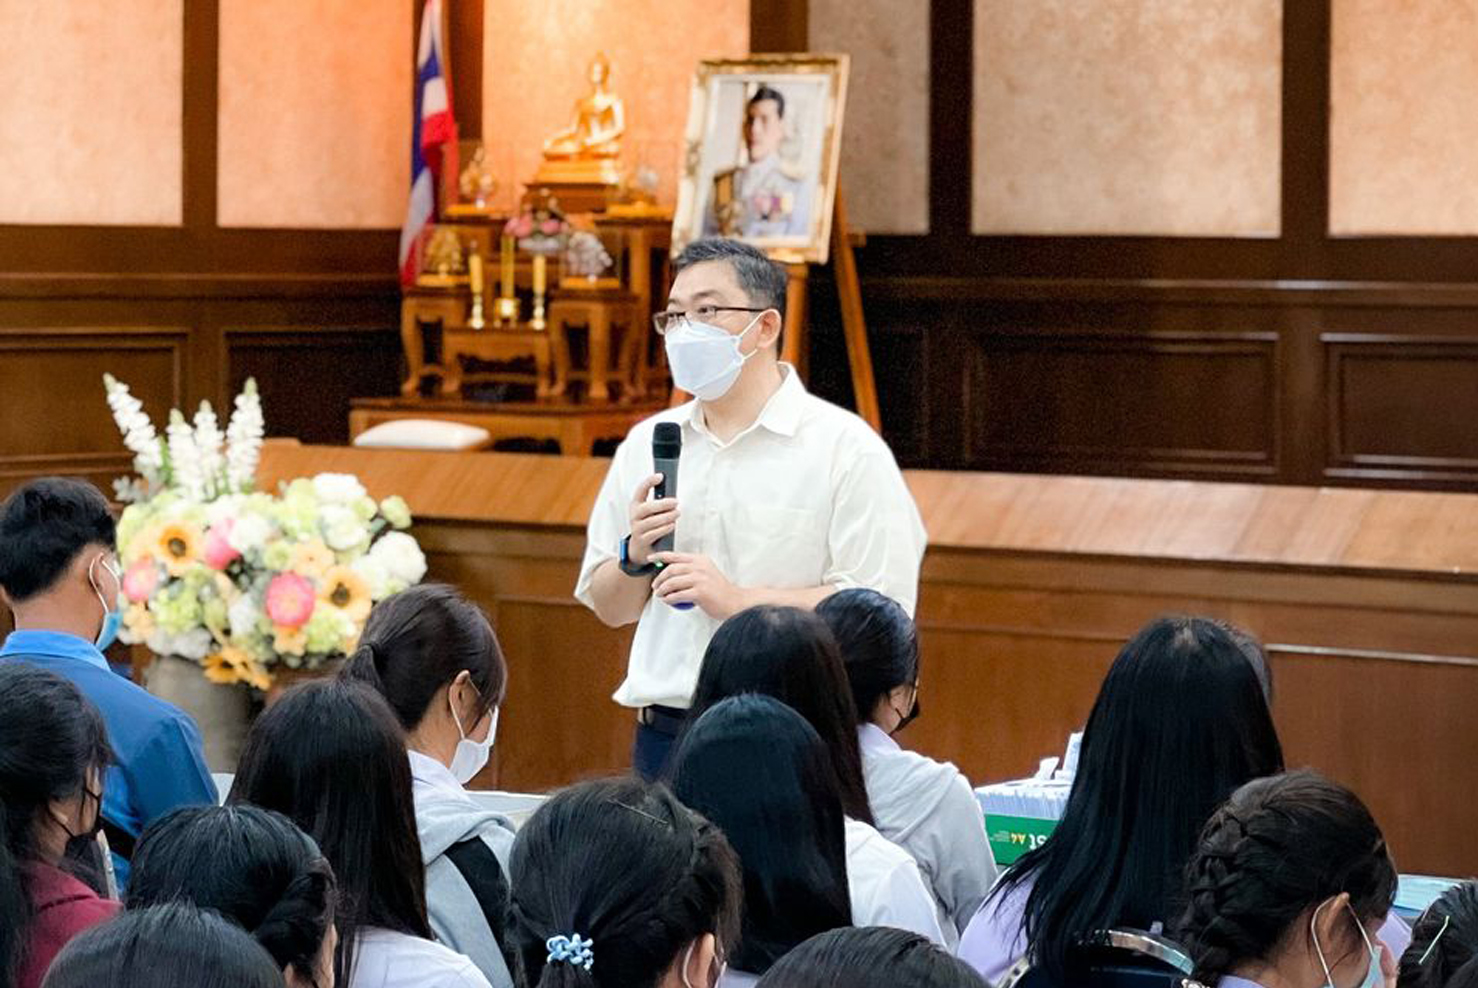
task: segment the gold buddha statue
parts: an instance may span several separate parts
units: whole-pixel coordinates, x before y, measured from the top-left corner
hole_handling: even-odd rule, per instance
[[[589,74],[592,90],[590,94],[576,102],[572,124],[550,137],[543,145],[544,160],[536,177],[538,183],[619,185],[622,176],[618,162],[625,125],[623,100],[607,89],[611,66],[604,53],[599,53],[591,64]]]

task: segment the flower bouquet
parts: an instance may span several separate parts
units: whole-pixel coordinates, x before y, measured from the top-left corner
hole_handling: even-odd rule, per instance
[[[372,604],[422,579],[426,561],[414,538],[405,532],[412,518],[401,497],[373,500],[354,476],[327,473],[286,483],[275,495],[252,489],[264,427],[255,383],[248,380],[223,434],[210,404],[203,403],[191,423],[176,409],[161,437],[125,384],[106,376],[107,398],[139,476],[115,483],[118,499],[128,502],[117,527],[125,608],[120,637],[126,643],[144,644],[157,655],[178,657],[200,664],[208,681],[268,690],[280,668],[310,670],[354,650]]]
[[[554,256],[562,250],[571,227],[554,199],[547,197],[539,197],[524,205],[522,210],[507,221],[504,228],[504,235],[516,238],[519,249],[533,255]]]

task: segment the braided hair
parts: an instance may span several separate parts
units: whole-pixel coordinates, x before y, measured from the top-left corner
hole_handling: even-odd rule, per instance
[[[1365,806],[1353,792],[1308,769],[1251,781],[1242,787],[1210,818],[1186,867],[1187,904],[1175,932],[1194,960],[1196,980],[1209,985],[1247,961],[1269,961],[1292,927],[1322,902],[1346,892],[1361,924],[1386,917],[1394,899],[1398,877],[1381,832]]]
[[[515,977],[520,988],[575,986],[653,988],[693,942],[707,934],[715,935],[719,954],[724,957],[738,938],[741,888],[737,858],[723,834],[704,818],[683,806],[665,786],[630,777],[583,783],[561,791],[540,807],[520,830],[510,855],[511,907],[509,942],[515,953]],[[555,943],[569,944],[577,936],[591,953],[560,948],[554,961]]]
[[[1411,944],[1400,960],[1397,988],[1478,988],[1478,881],[1469,880],[1454,886],[1437,899],[1414,925]]]
[[[186,806],[164,816],[146,828],[136,849],[126,903],[130,910],[180,900],[218,912],[247,931],[283,969],[291,967],[302,979],[314,984],[321,952],[335,915],[336,885],[332,869],[312,840],[282,814],[252,806]]]

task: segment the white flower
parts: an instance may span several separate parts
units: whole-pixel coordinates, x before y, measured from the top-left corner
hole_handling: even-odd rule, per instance
[[[320,499],[327,503],[350,503],[367,496],[366,490],[356,477],[350,474],[320,473],[312,479],[315,492]]]
[[[229,519],[233,521],[241,514],[244,499],[241,495],[229,494],[217,498],[205,506],[204,513],[206,527],[213,526]]]
[[[226,490],[225,466],[226,460],[222,448],[224,440],[215,412],[208,401],[202,401],[194,419],[194,440],[200,459],[200,468],[203,484],[203,497],[213,498]]]
[[[115,421],[124,439],[125,447],[135,454],[134,467],[149,488],[156,488],[166,482],[163,449],[150,419],[143,411],[141,402],[132,395],[127,385],[105,373],[104,378],[107,400]]]
[[[406,533],[392,531],[379,538],[370,549],[370,556],[383,566],[389,580],[409,585],[418,583],[426,573],[427,566],[425,556],[414,538]]]
[[[255,633],[264,613],[261,602],[252,594],[241,594],[230,606],[228,612],[228,621],[232,640],[239,641]]]
[[[175,656],[200,662],[212,649],[214,643],[210,631],[202,627],[197,627],[178,635],[171,635],[158,629],[149,635],[146,646],[158,656]]]
[[[228,536],[228,541],[232,548],[243,555],[259,550],[263,547],[272,534],[272,525],[259,514],[245,514],[235,519]]]
[[[236,397],[233,412],[227,430],[226,472],[230,491],[245,492],[252,489],[264,432],[264,426],[260,400],[254,379],[249,378],[245,383],[242,393]]]
[[[367,554],[353,561],[349,568],[364,580],[369,589],[371,600],[379,601],[388,595],[391,582],[385,565],[374,556]]]
[[[115,498],[119,503],[128,504],[138,503],[147,499],[150,493],[148,485],[143,481],[137,478],[126,478],[116,478],[113,482]]]
[[[351,508],[338,504],[328,504],[321,509],[319,523],[325,544],[338,553],[362,548],[369,541],[369,531],[365,524]]]
[[[172,410],[167,435],[172,478],[174,485],[186,499],[197,502],[204,499],[205,478],[203,473],[200,452],[196,446],[194,432],[179,410]]]

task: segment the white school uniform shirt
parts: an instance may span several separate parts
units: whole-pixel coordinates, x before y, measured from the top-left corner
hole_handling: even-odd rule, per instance
[[[819,586],[872,588],[896,600],[912,614],[927,532],[888,445],[859,417],[808,393],[793,368],[782,363],[783,382],[750,427],[723,444],[707,428],[696,400],[660,413],[636,425],[617,450],[589,521],[587,546],[575,592],[576,599],[593,607],[590,589],[595,569],[618,556],[620,541],[629,534],[629,504],[639,484],[653,472],[651,441],[657,422],[677,422],[683,430],[677,497],[681,513],[676,530],[675,551],[708,556],[726,578],[739,587],[802,588]],[[697,608],[678,610],[650,596],[637,625],[626,678],[613,696],[618,704],[638,708],[650,705],[689,707],[703,653],[719,623]]]
[[[997,879],[998,872],[987,837],[981,808],[968,782],[955,766],[903,748],[876,724],[861,724],[858,733],[865,787],[877,830],[912,856],[938,905],[947,947],[953,948]]]
[[[491,988],[486,978],[470,959],[436,942],[380,928],[371,928],[360,930],[349,988]]]
[[[917,933],[946,948],[946,939],[940,927],[937,906],[922,878],[917,864],[908,853],[882,836],[874,827],[848,817],[845,821],[846,860],[853,926],[888,926]]]

